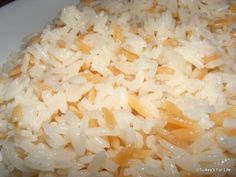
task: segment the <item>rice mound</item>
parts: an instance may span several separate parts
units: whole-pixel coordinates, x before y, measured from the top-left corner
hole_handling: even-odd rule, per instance
[[[236,176],[236,170],[236,5],[235,1],[217,0],[121,0],[112,1],[106,0],[88,1],[84,0],[77,6],[65,7],[58,18],[41,32],[28,38],[25,46],[18,54],[12,54],[2,69],[0,77],[0,177],[143,177]]]

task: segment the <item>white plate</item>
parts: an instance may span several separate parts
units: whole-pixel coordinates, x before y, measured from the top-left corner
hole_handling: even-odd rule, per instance
[[[12,51],[18,51],[24,37],[33,33],[41,31],[45,25],[49,23],[52,19],[56,17],[60,11],[60,9],[67,5],[78,4],[80,0],[18,0],[5,6],[0,9],[0,66],[3,63]]]

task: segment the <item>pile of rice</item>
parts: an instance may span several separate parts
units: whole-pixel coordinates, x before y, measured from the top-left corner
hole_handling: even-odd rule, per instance
[[[41,32],[31,37],[22,51],[17,54],[13,54],[3,67],[0,78],[0,177],[161,177],[236,176],[236,170],[236,6],[235,1],[217,0],[105,0],[90,1],[83,1],[77,6],[70,6],[63,9],[59,17]]]

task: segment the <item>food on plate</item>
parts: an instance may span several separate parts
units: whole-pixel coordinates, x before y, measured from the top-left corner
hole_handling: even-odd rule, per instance
[[[8,61],[3,65],[0,77],[0,176],[19,177],[148,177],[227,176],[235,176],[236,172],[236,25],[236,5],[234,1],[220,0],[118,0],[98,0],[94,1],[82,0],[79,5],[65,7],[57,18],[41,32],[33,35],[25,42],[25,46],[18,54],[10,56]]]

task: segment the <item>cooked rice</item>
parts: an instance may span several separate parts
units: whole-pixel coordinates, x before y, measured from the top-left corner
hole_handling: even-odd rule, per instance
[[[0,177],[6,177],[119,177],[146,177],[229,176],[236,176],[236,170],[236,22],[236,3],[232,0],[119,0],[114,1],[104,0],[84,0],[77,6],[65,7],[58,18],[41,32],[32,36],[23,50],[11,57],[3,67],[0,77]]]

